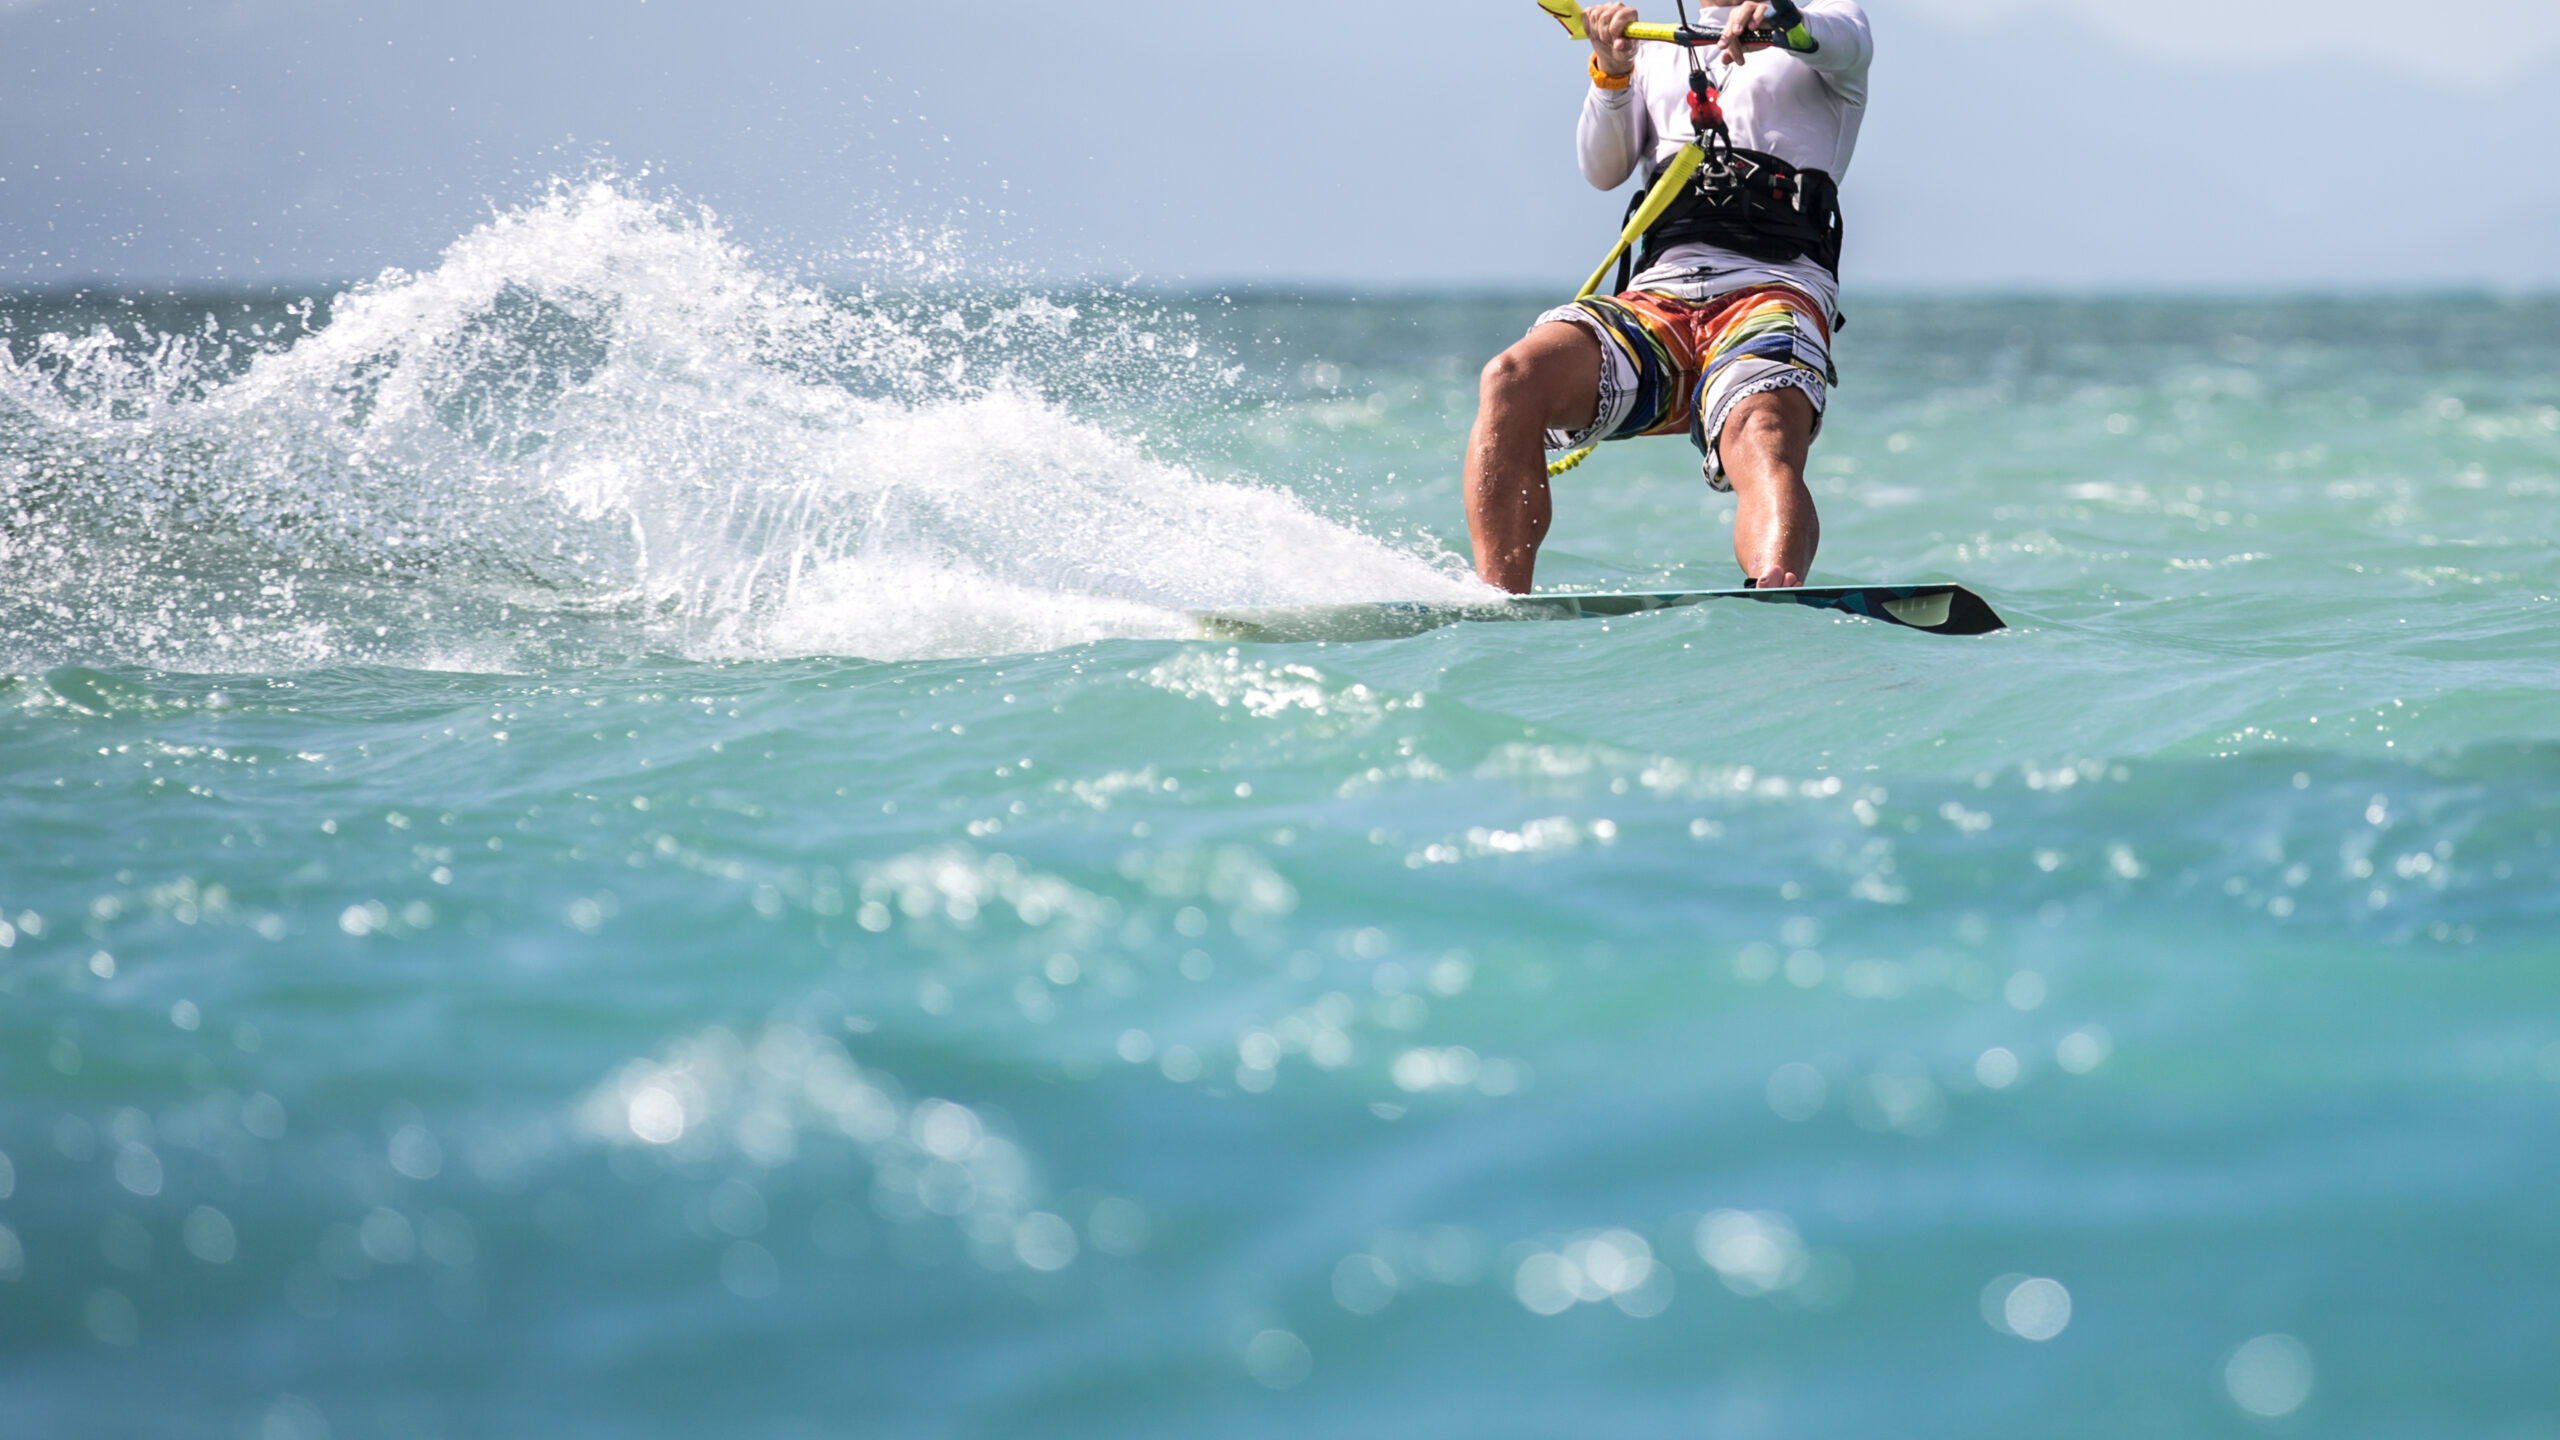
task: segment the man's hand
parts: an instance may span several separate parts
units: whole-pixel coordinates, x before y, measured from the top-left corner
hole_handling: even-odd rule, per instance
[[[1719,46],[1719,52],[1729,65],[1741,66],[1747,52],[1769,48],[1765,42],[1744,43],[1743,37],[1747,31],[1764,28],[1768,23],[1772,7],[1763,0],[1751,0],[1735,7],[1724,22],[1724,37]]]
[[[1585,27],[1599,68],[1611,76],[1627,76],[1634,68],[1636,42],[1625,37],[1626,27],[1639,19],[1637,8],[1622,4],[1600,4],[1584,11]]]

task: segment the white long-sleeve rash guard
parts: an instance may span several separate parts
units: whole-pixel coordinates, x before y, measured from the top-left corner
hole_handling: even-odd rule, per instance
[[[1836,181],[1844,180],[1865,111],[1873,46],[1868,19],[1856,0],[1799,0],[1805,24],[1819,48],[1804,55],[1773,48],[1749,52],[1741,66],[1727,65],[1717,50],[1698,51],[1719,91],[1733,146],[1770,153],[1799,168],[1825,170]],[[1613,91],[1590,87],[1576,137],[1582,173],[1595,188],[1613,190],[1635,172],[1640,159],[1649,178],[1690,138],[1687,53],[1678,45],[1639,43],[1631,88]],[[1663,290],[1695,299],[1766,284],[1787,284],[1816,297],[1832,315],[1837,313],[1837,278],[1808,257],[1772,265],[1705,243],[1677,244],[1633,281],[1637,288]],[[1709,6],[1700,15],[1701,27],[1721,26],[1735,6]]]

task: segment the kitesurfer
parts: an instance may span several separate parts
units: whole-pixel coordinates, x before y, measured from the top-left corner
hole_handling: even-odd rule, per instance
[[[1708,485],[1735,494],[1734,549],[1748,585],[1799,586],[1818,546],[1818,516],[1803,473],[1835,375],[1828,350],[1838,319],[1838,181],[1847,168],[1865,109],[1872,42],[1867,17],[1855,0],[1757,0],[1703,11],[1699,28],[1720,27],[1725,38],[1712,49],[1627,39],[1635,8],[1605,3],[1583,12],[1592,53],[1577,143],[1582,172],[1596,188],[1613,189],[1641,167],[1649,181],[1688,143],[1706,148],[1698,177],[1645,235],[1630,284],[1544,312],[1524,337],[1486,366],[1465,462],[1465,505],[1478,575],[1489,584],[1525,594],[1553,512],[1544,452],[1603,440],[1686,433],[1701,452]],[[1773,29],[1791,39],[1775,46],[1744,36]]]

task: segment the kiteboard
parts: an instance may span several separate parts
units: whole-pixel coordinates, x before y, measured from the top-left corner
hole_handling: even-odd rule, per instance
[[[1726,589],[1638,593],[1536,594],[1477,604],[1395,601],[1190,611],[1197,638],[1277,642],[1370,640],[1407,636],[1462,622],[1560,620],[1621,617],[1727,599],[1815,608],[1940,635],[1973,636],[2005,629],[2005,623],[1986,601],[1963,586],[1947,584]]]

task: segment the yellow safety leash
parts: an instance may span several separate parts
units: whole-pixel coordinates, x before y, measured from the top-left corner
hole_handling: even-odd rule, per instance
[[[1624,252],[1640,238],[1667,209],[1704,160],[1704,150],[1695,142],[1685,145],[1672,157],[1605,257],[1577,293],[1577,301],[1597,292],[1606,276]],[[1574,450],[1547,465],[1547,474],[1552,478],[1578,466],[1597,448],[1597,440]]]

